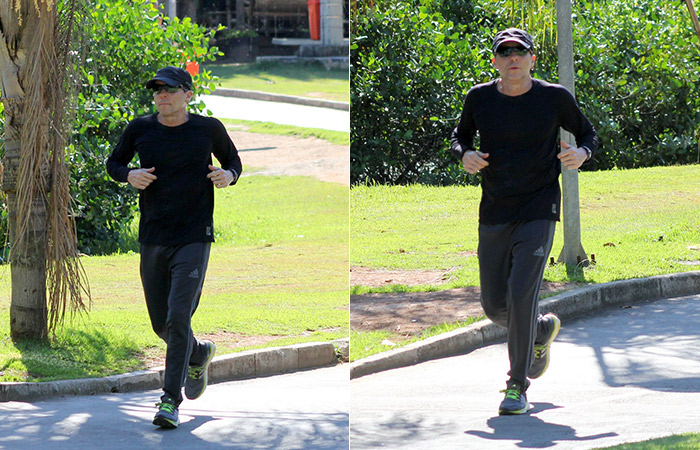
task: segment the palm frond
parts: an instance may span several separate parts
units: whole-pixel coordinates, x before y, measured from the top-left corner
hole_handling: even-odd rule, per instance
[[[526,30],[535,38],[537,47],[542,48],[549,43],[556,43],[557,38],[556,33],[556,1],[538,0],[507,0],[507,9],[510,22],[516,27]]]
[[[24,88],[19,165],[17,172],[14,230],[12,234],[10,260],[17,258],[16,250],[25,248],[29,240],[44,242],[47,277],[48,329],[53,332],[64,320],[67,312],[74,313],[87,310],[90,294],[88,281],[79,259],[76,232],[69,189],[69,174],[65,154],[70,121],[66,113],[74,91],[70,81],[77,78],[71,75],[70,46],[71,39],[79,29],[76,22],[84,5],[83,0],[63,0],[57,9],[54,1],[33,0],[39,20],[33,22],[36,26],[24,31],[32,36],[23,72]],[[27,8],[22,10],[29,16]]]

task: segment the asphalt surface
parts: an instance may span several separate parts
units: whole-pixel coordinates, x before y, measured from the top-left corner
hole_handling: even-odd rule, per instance
[[[154,404],[162,394],[159,390],[134,393],[67,397],[34,402],[0,402],[0,448],[5,449],[161,449],[240,449],[339,450],[348,448],[348,365],[338,366],[269,377],[210,385],[202,397],[194,401],[186,400],[180,405],[181,426],[171,431],[153,426],[151,422],[156,411]]]
[[[700,320],[700,294],[612,308],[581,319],[564,321],[562,329],[552,348],[552,359],[547,374],[532,382],[527,398],[535,406],[528,416],[498,416],[497,412],[508,371],[506,344],[489,345],[465,355],[441,359],[361,377],[351,381],[351,448],[424,449],[519,449],[523,448],[590,449],[681,433],[700,431],[700,338],[697,331]]]
[[[203,101],[212,112],[214,116],[220,119],[232,119],[271,122],[279,124],[348,132],[350,131],[350,118],[349,111],[287,103],[266,101],[213,95],[202,95],[197,98]]]

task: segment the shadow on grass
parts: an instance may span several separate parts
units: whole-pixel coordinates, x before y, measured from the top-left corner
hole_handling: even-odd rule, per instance
[[[31,340],[25,339],[13,341],[21,356],[7,359],[0,367],[0,371],[9,372],[26,371],[26,381],[51,381],[69,379],[99,377],[143,369],[144,351],[134,342],[125,340],[123,336],[116,337],[100,330],[77,330],[68,328],[59,332],[56,337],[45,340]],[[17,366],[21,361],[21,368]]]
[[[566,264],[566,271],[567,277],[569,281],[574,282],[585,283],[585,277],[583,269],[581,265]]]

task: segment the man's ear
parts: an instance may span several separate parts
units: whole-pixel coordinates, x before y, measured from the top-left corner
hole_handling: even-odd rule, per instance
[[[535,63],[537,58],[536,55],[532,55],[532,62]]]
[[[493,57],[491,58],[492,64],[495,64],[495,57]]]

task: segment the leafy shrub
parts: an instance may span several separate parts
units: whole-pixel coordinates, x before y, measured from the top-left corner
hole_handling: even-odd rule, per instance
[[[585,112],[598,131],[601,141],[601,146],[591,169],[628,168],[690,163],[699,161],[696,132],[700,119],[700,85],[697,81],[697,71],[700,64],[698,37],[694,35],[687,9],[681,2],[667,2],[659,0],[587,1],[579,3],[578,15],[574,29],[575,63],[577,70],[577,95]]]
[[[369,9],[353,17],[353,27],[357,32],[351,46],[351,173],[353,182],[373,181],[381,183],[442,182],[451,160],[444,145],[445,139],[454,127],[459,114],[454,105],[463,102],[464,87],[491,77],[487,40],[491,30],[467,36],[465,27],[446,20],[438,10],[441,2],[428,0],[398,2],[388,2],[381,8]]]
[[[352,15],[354,36],[351,46],[351,178],[353,183],[370,182],[397,184],[416,182],[437,184],[474,183],[476,179],[466,174],[448,152],[450,131],[456,126],[466,93],[472,85],[498,77],[490,62],[490,40],[498,30],[519,24],[508,19],[515,0],[485,1],[404,0],[374,2],[374,7],[361,8]],[[625,168],[694,162],[698,160],[696,130],[700,115],[700,84],[694,81],[694,73],[700,62],[700,55],[687,12],[681,3],[658,0],[589,0],[574,3],[574,39],[577,98],[584,112],[597,129],[601,143],[597,157],[586,169]],[[549,2],[550,6],[528,11],[531,34],[536,38],[538,60],[535,69],[535,77],[557,82],[557,52],[550,24],[554,2]]]

